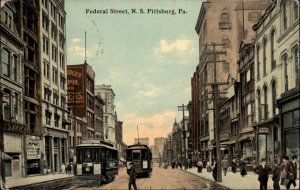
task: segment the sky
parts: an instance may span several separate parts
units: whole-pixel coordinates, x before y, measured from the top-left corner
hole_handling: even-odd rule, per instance
[[[179,122],[182,118],[182,112],[178,111],[178,105],[187,104],[191,99],[191,79],[198,63],[198,36],[195,27],[201,5],[201,0],[83,0],[65,0],[66,15],[67,65],[83,64],[85,59],[85,30],[86,32],[86,60],[95,72],[95,84],[102,84],[111,85],[115,93],[115,107],[119,121],[123,121],[123,140],[127,145],[135,143],[133,138],[137,138],[137,125],[139,129],[139,137],[149,137],[152,145],[154,137],[165,137],[171,132],[175,117]],[[111,9],[128,11],[124,13],[112,13]],[[136,9],[136,13],[132,13],[132,9]],[[159,13],[162,9],[165,13]],[[184,10],[179,13],[179,9]],[[175,14],[171,14],[174,9]]]

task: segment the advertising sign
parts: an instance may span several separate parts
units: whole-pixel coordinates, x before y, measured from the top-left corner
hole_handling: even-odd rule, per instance
[[[26,141],[27,150],[26,148],[27,158],[27,160],[36,159],[40,159],[41,157],[41,151],[42,145],[42,141],[38,140],[34,140],[28,139]]]
[[[72,67],[68,66],[67,71],[67,98],[68,106],[72,108],[73,107],[77,109],[73,111],[77,113],[75,114],[80,117],[86,117],[85,106],[85,88],[84,75],[83,71],[84,71],[83,67]]]

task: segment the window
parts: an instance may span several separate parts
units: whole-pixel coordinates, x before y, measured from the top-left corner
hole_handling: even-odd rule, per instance
[[[273,115],[273,117],[276,113],[275,114],[276,108],[276,85],[275,80],[273,80],[271,85],[272,91],[272,101]]]
[[[43,29],[48,32],[49,30],[49,20],[46,14],[43,12],[42,15],[42,21]]]
[[[282,7],[283,13],[283,26],[284,30],[286,30],[288,26],[288,10],[287,1],[286,1],[284,2],[283,3],[283,9]]]
[[[52,61],[53,59],[56,63],[57,61],[57,55],[58,57],[57,53],[58,55],[57,49],[52,43]]]
[[[43,4],[46,9],[48,10],[48,0],[43,0]]]
[[[267,57],[266,56],[267,44],[267,40],[265,37],[263,40],[263,76],[267,75],[266,74],[266,61]]]
[[[2,54],[2,72],[4,76],[10,77],[10,53],[7,49],[3,49]]]
[[[225,73],[229,72],[229,63],[227,62],[223,62],[222,67],[223,65],[223,72],[227,72]]]
[[[59,128],[57,127],[59,127],[59,123],[60,117],[58,114],[54,114],[54,117],[55,127]]]
[[[250,22],[257,23],[259,20],[261,16],[261,13],[259,12],[250,12],[248,15],[248,19]]]
[[[300,81],[299,80],[299,50],[298,45],[297,45],[293,47],[292,50],[293,58],[295,74],[295,77],[296,83],[294,84],[298,85]]]
[[[18,71],[17,73],[18,69],[17,71],[18,67],[18,61],[19,59],[17,55],[14,55],[13,58],[12,64],[12,68],[11,79],[14,79],[12,80],[17,81]]]
[[[88,127],[93,128],[94,124],[94,114],[93,114],[89,112],[87,112],[87,121]]]
[[[63,50],[64,46],[64,40],[65,42],[64,37],[64,36],[60,31],[59,34],[59,45]]]
[[[257,61],[257,80],[261,79],[260,78],[260,62],[259,58],[260,52],[260,46],[257,46],[257,51],[256,55]]]
[[[51,15],[54,19],[55,21],[56,19],[56,14],[57,10],[56,12],[56,7],[52,1],[51,3]]]
[[[43,36],[43,52],[47,54],[48,56],[49,54],[49,41],[47,37],[45,36]]]
[[[50,78],[50,64],[46,61],[44,61],[44,77],[48,79]]]
[[[294,1],[293,3],[295,4],[293,5],[294,11],[294,20],[297,20],[299,16],[298,14],[300,13],[298,13],[299,9],[298,5],[299,1],[298,2],[298,3]]]
[[[222,41],[223,46],[227,48],[230,47],[230,41],[228,36],[223,36]]]
[[[61,95],[61,107],[65,109],[66,109],[66,100],[65,96]]]
[[[59,105],[59,93],[57,92],[53,92],[53,104],[57,105],[58,107]]]
[[[60,76],[60,85],[61,89],[63,89],[64,91],[65,87],[66,79],[62,73]]]
[[[52,93],[50,89],[48,88],[50,87],[45,86],[44,89],[44,100],[45,100],[49,102],[50,102],[50,98]]]
[[[264,109],[263,107],[264,115],[264,119],[268,119],[268,96],[267,92],[268,94],[267,87],[268,86],[264,86],[263,91],[264,89]]]
[[[282,57],[281,61],[284,68],[284,84],[285,86],[284,85],[285,91],[288,91],[288,77],[287,62],[287,54],[284,54]]]
[[[4,104],[3,102],[4,110],[4,119],[7,120],[11,120],[12,118],[11,105],[12,107],[11,91],[8,89],[4,89],[2,90],[7,93],[5,93],[5,98],[6,100]]]
[[[271,37],[270,41],[271,45],[270,52],[271,50],[271,70],[275,69],[276,67],[276,62],[274,58],[274,53],[275,47],[274,49],[275,34],[275,30],[272,30],[271,33]]]
[[[56,25],[52,22],[51,23],[51,36],[55,41],[57,38],[57,29]]]
[[[51,123],[51,117],[52,113],[50,111],[46,110],[45,111],[46,121],[46,125],[50,125]]]
[[[219,29],[223,30],[221,29],[231,29],[231,25],[230,21],[229,14],[225,8],[224,10],[220,17],[219,28]]]
[[[257,96],[258,110],[257,108],[258,112],[258,122],[260,122],[262,117],[261,114],[262,113],[261,110],[261,95],[260,90],[257,90]]]
[[[64,71],[65,69],[65,64],[64,59],[64,55],[60,52],[59,60],[60,66]]]
[[[58,82],[58,72],[56,68],[54,66],[53,68],[52,71],[53,69],[52,76],[52,80],[56,85]]]

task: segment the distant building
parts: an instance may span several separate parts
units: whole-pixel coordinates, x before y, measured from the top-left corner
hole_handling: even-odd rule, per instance
[[[95,138],[95,133],[96,127],[95,123],[96,119],[95,114],[95,101],[97,102],[95,97],[94,90],[94,84],[95,74],[91,67],[85,62],[84,64],[74,65],[67,65],[67,90],[67,100],[68,108],[70,111],[69,119],[70,118],[71,125],[69,129],[69,136],[70,158],[74,157],[74,147],[82,142],[82,138]]]
[[[162,137],[156,137],[158,138],[154,138],[154,146],[156,153],[155,151],[156,155],[155,153],[154,155],[152,151],[153,157],[153,158],[157,158],[158,161],[162,161],[163,156],[163,152],[166,145],[166,138]]]
[[[147,137],[145,138],[135,138],[134,141],[135,144],[139,144],[137,143],[143,144],[149,146],[149,138]]]
[[[95,94],[101,96],[101,98],[105,101],[103,118],[104,124],[103,128],[104,134],[104,140],[107,141],[115,146],[116,142],[116,136],[115,132],[116,122],[116,117],[114,101],[115,99],[115,94],[112,88],[111,89],[111,85],[107,85],[103,84],[104,85],[96,85],[95,90]]]
[[[104,111],[103,111],[105,103],[103,99],[99,95],[95,96],[95,114],[96,118],[95,123],[95,138],[98,139],[104,140],[104,129],[103,131],[104,124],[103,119]]]

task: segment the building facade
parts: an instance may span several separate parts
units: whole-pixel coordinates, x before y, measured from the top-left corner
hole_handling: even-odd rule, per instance
[[[0,116],[1,124],[1,141],[4,146],[0,148],[5,152],[2,155],[2,162],[4,162],[4,171],[2,175],[5,173],[5,177],[23,177],[27,174],[24,169],[26,160],[24,139],[26,134],[30,134],[29,126],[24,124],[24,105],[23,101],[24,93],[24,64],[22,60],[24,56],[23,51],[25,47],[25,43],[16,30],[14,19],[17,15],[17,10],[13,3],[7,2],[1,7],[0,34],[1,63],[0,72],[0,98],[1,112]]]
[[[83,138],[95,138],[95,131],[96,127],[95,122],[96,121],[95,116],[95,83],[94,85],[95,74],[91,67],[85,62],[84,64],[74,65],[67,65],[67,98],[68,108],[72,111],[73,125],[72,129],[73,133],[70,134],[74,140],[72,144],[75,146],[79,144]]]
[[[255,37],[255,33],[252,29],[252,25],[256,23],[263,12],[268,5],[270,1],[244,1],[242,0],[233,2],[220,0],[203,1],[195,28],[199,38],[199,62],[191,80],[192,92],[192,107],[191,112],[192,116],[191,127],[192,149],[192,154],[198,151],[201,153],[196,155],[196,159],[199,157],[207,158],[209,154],[213,149],[215,142],[211,140],[213,135],[209,134],[214,129],[209,129],[210,124],[214,128],[214,121],[209,121],[209,114],[210,110],[209,105],[213,106],[212,101],[212,95],[213,93],[212,84],[217,84],[219,93],[221,98],[225,98],[227,91],[232,80],[239,81],[238,65],[236,64],[238,60],[238,48],[241,40],[245,40],[250,41]]]
[[[64,0],[40,0],[39,15],[39,19],[40,27],[39,32],[40,54],[39,61],[41,69],[41,80],[40,91],[42,95],[41,108],[42,112],[41,117],[43,129],[44,143],[43,152],[45,156],[44,166],[46,167],[47,172],[59,172],[62,164],[65,164],[69,162],[68,146],[68,128],[69,120],[68,122],[67,97],[67,86],[66,82],[67,72],[67,67],[65,62],[66,54],[65,42],[66,36],[66,27],[65,23],[66,19],[66,13],[64,9]]]
[[[105,104],[104,100],[100,97],[102,96],[95,96],[95,118],[96,116],[95,125],[95,138],[97,139],[104,140],[104,136],[103,125],[103,108]]]
[[[104,125],[103,132],[104,130],[104,140],[107,141],[115,146],[116,142],[115,136],[116,130],[115,132],[116,122],[115,107],[114,102],[115,98],[115,94],[112,88],[111,89],[111,85],[107,85],[103,84],[104,85],[96,85],[95,90],[96,95],[97,95],[101,96],[105,103],[104,109],[104,113],[103,117]]]
[[[268,8],[257,24],[252,28],[256,31],[257,39],[255,46],[255,75],[256,109],[255,119],[256,123],[255,127],[257,136],[257,159],[266,158],[271,162],[278,157],[284,154],[290,156],[299,154],[299,64],[299,3],[292,0],[275,0]]]

